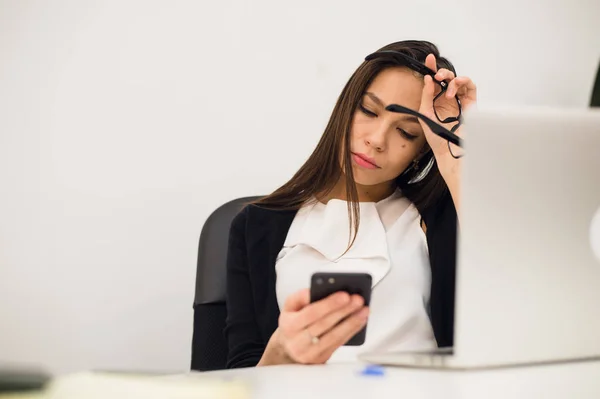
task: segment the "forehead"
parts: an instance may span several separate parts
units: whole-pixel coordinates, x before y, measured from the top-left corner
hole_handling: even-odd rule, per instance
[[[375,78],[367,90],[368,92],[372,92],[386,104],[396,104],[405,106],[409,108],[417,110],[420,104],[423,85],[423,79],[410,69],[401,67],[395,67],[393,68],[388,68],[380,72]]]

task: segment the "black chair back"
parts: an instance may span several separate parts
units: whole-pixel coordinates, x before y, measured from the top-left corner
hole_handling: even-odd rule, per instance
[[[226,267],[229,232],[232,220],[246,204],[261,197],[244,197],[229,202],[221,206],[212,213],[205,222],[200,234],[197,265],[196,284],[194,304],[194,324],[192,342],[192,350],[191,369],[201,371],[217,370],[226,368],[227,346],[223,332],[225,326],[226,312],[225,298],[226,290]]]
[[[597,73],[595,82],[593,87],[592,92],[590,103],[591,108],[592,107],[600,107],[600,65],[597,72]]]

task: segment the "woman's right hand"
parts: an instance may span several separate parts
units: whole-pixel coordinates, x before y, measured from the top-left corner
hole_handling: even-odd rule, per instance
[[[350,295],[344,292],[338,292],[311,304],[309,290],[304,289],[289,296],[285,302],[279,318],[279,326],[272,336],[258,365],[270,365],[288,363],[315,364],[323,364],[329,359],[336,349],[343,345],[364,327],[368,319],[369,309],[364,304],[363,298],[358,295]]]

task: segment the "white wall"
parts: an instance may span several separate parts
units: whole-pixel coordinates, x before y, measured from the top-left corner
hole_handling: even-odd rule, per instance
[[[343,84],[365,55],[388,42],[409,38],[423,38],[435,41],[463,74],[469,74],[478,82],[482,104],[506,103],[586,106],[600,55],[600,4],[597,0],[533,1],[505,0],[493,5],[482,0],[378,1],[181,1],[3,0],[0,9],[0,360],[40,362],[56,373],[91,368],[185,371],[189,366],[197,238],[204,220],[217,205],[236,197],[269,192],[290,177],[316,144]]]

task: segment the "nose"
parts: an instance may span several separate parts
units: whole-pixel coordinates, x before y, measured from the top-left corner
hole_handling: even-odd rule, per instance
[[[370,147],[374,148],[378,152],[383,152],[386,148],[386,140],[387,128],[383,122],[378,126],[373,128],[369,134],[365,136],[365,144]]]

